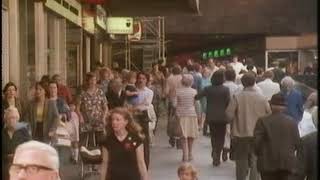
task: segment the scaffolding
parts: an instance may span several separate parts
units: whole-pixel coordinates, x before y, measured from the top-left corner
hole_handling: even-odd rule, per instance
[[[142,58],[143,62],[142,64],[143,70],[149,70],[152,68],[152,64],[158,62],[158,60],[163,60],[165,64],[165,54],[166,50],[165,43],[165,30],[164,17],[135,17],[133,21],[137,21],[141,23],[141,27],[142,33],[140,41],[130,41],[126,34],[125,38],[112,40],[113,43],[123,43],[125,48],[124,50],[122,49],[114,53],[114,55],[125,54],[125,68],[131,70],[132,67],[138,70],[137,66],[131,61],[131,56],[134,51],[138,50],[142,50]]]

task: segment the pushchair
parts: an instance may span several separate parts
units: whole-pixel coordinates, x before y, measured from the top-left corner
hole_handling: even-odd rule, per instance
[[[99,133],[103,132],[103,129],[99,130],[95,129],[90,126],[83,126],[85,127],[81,127],[81,132],[83,139],[85,142],[81,145],[80,152],[81,173],[81,179],[83,180],[87,177],[91,175],[99,175],[99,171],[95,170],[96,166],[101,164],[102,162],[102,153],[100,147],[99,147],[96,139],[96,135]]]

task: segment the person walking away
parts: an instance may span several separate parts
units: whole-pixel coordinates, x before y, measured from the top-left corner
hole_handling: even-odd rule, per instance
[[[261,90],[263,95],[269,100],[270,100],[273,95],[279,93],[280,91],[280,87],[279,83],[273,82],[274,75],[272,71],[267,71],[263,74],[264,80],[258,83],[257,84],[258,88],[259,86]]]
[[[228,88],[230,92],[230,99],[233,98],[234,95],[239,92],[239,87],[235,82],[236,75],[234,70],[232,69],[234,68],[227,68],[225,72],[225,76],[226,80],[223,85],[227,87],[229,87]],[[227,161],[228,159],[228,153],[230,152],[231,136],[231,128],[230,124],[227,124],[226,127],[225,140],[222,153],[222,159],[223,161]]]
[[[177,117],[178,119],[182,134],[182,139],[181,137],[183,155],[182,160],[184,162],[193,160],[193,156],[192,152],[193,148],[193,143],[195,138],[198,137],[198,128],[197,115],[195,109],[195,101],[194,97],[197,93],[196,89],[191,88],[193,81],[193,76],[190,74],[184,74],[182,78],[181,82],[183,86],[182,88],[178,88],[176,92],[176,101],[175,99]]]
[[[232,98],[226,110],[226,113],[229,118],[232,119],[231,130],[231,136],[233,137],[231,147],[232,147],[231,152],[235,161],[236,165],[236,180],[245,180],[248,174],[250,168],[249,180],[258,180],[259,177],[256,166],[256,157],[254,153],[253,146],[254,139],[253,134],[254,128],[258,119],[271,113],[271,109],[267,100],[264,96],[260,94],[254,89],[255,79],[254,75],[251,73],[245,73],[241,79],[244,89]]]
[[[300,140],[298,128],[296,123],[291,119],[293,118],[289,116],[284,113],[286,107],[285,100],[283,94],[279,93],[273,95],[270,102],[272,111],[271,115],[261,118],[257,122],[254,131],[254,141],[255,153],[257,156],[257,167],[260,174],[262,180],[288,180],[288,177],[294,172],[297,161],[296,155],[298,150],[300,146]]]
[[[205,89],[195,96],[195,99],[199,99],[203,97],[207,97],[207,108],[206,119],[209,125],[211,134],[211,141],[212,151],[211,155],[213,160],[213,166],[220,166],[220,160],[221,152],[223,148],[225,135],[226,131],[226,125],[229,121],[227,115],[226,117],[225,111],[229,103],[230,97],[230,93],[228,88],[223,85],[225,79],[224,74],[224,70],[218,70],[212,75],[211,80],[211,86],[204,88]]]
[[[209,129],[208,123],[205,116],[206,115],[207,101],[206,97],[202,97],[200,100],[201,108],[201,115],[200,122],[197,123],[200,125],[198,125],[204,136],[207,136],[211,133],[208,133],[208,129]],[[208,68],[209,67],[204,67],[203,70],[200,87],[200,89],[198,93],[202,91],[205,87],[210,86],[211,86],[210,71]]]
[[[301,121],[303,114],[304,110],[303,109],[304,102],[302,94],[300,91],[294,88],[294,85],[295,83],[291,76],[285,76],[281,81],[281,92],[284,94],[287,106],[287,110],[286,111],[294,120],[297,124]]]

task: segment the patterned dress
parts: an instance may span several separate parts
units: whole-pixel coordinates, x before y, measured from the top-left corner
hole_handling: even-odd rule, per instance
[[[93,128],[96,130],[100,130],[104,128],[105,122],[103,118],[105,110],[104,108],[107,107],[107,100],[102,90],[98,88],[97,88],[95,92],[96,93],[90,94],[86,91],[82,91],[80,94],[80,99],[81,105],[80,109],[81,113],[82,114],[84,119],[85,125],[88,128]]]

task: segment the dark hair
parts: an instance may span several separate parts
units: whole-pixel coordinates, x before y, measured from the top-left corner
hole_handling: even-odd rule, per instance
[[[8,82],[5,86],[3,90],[3,94],[4,93],[7,91],[9,87],[13,86],[17,92],[17,86],[12,82]]]
[[[176,65],[172,68],[172,73],[175,75],[181,74],[181,70],[180,66]]]
[[[251,64],[249,64],[248,66],[247,64],[247,69],[248,71],[252,71],[254,68],[255,67]]]
[[[52,80],[50,80],[48,84],[50,85],[51,84],[56,84],[57,88],[58,87],[58,83],[56,81]]]
[[[264,70],[262,69],[264,68],[258,67],[257,70],[257,74],[260,75],[262,74]]]
[[[224,70],[222,69],[219,70],[213,73],[212,78],[211,76],[211,81],[212,85],[219,86],[217,85],[221,85],[223,84],[225,79],[224,74]]]
[[[248,72],[244,74],[241,79],[242,85],[245,87],[250,87],[254,85],[255,83],[255,76],[252,72]]]
[[[96,77],[96,74],[92,72],[88,72],[86,75],[85,79],[86,81],[87,82],[94,77]]]
[[[274,73],[271,71],[266,71],[265,73],[264,71],[263,77],[266,78],[270,78],[272,80],[274,77]]]
[[[46,90],[47,86],[46,87],[46,82],[42,81],[39,81],[35,83],[35,88],[39,87],[39,86],[44,89]]]
[[[58,77],[60,77],[60,75],[58,74],[54,74],[51,79],[54,80]]]
[[[235,71],[231,68],[232,69],[229,68],[227,69],[226,69],[225,73],[225,77],[227,81],[235,81],[236,75]]]
[[[194,71],[194,66],[192,65],[187,65],[186,67],[189,72],[192,71]]]
[[[48,83],[50,80],[50,76],[48,75],[44,75],[42,76],[40,81],[43,82],[44,82]]]
[[[148,73],[142,71],[138,72],[136,78],[137,76],[137,80],[140,75],[144,75],[146,77],[147,81],[147,84],[150,80],[150,75]]]
[[[194,65],[194,69],[197,73],[198,72],[201,70],[201,65],[199,63],[195,63]]]

